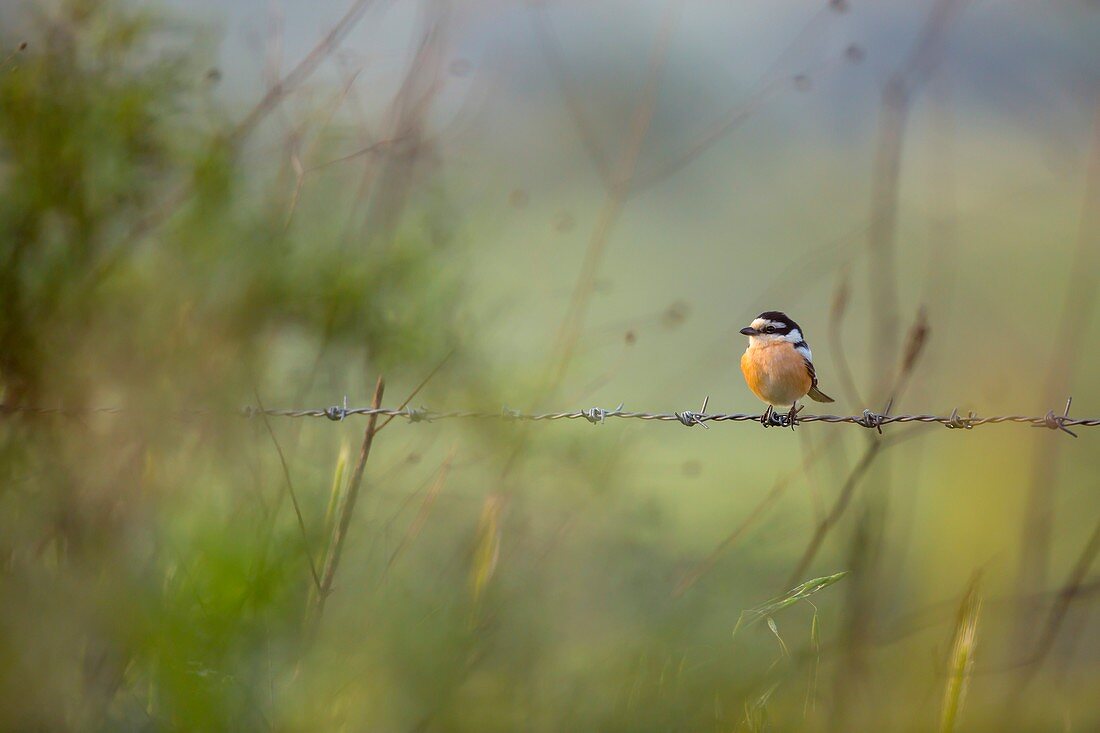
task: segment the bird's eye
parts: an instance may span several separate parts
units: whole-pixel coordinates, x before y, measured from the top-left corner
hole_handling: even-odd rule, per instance
[[[775,329],[774,327],[769,325],[770,326],[766,326],[762,329],[764,333],[768,333],[769,334],[774,333]]]

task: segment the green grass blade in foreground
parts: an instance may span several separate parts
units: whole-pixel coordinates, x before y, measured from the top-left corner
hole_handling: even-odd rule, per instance
[[[829,586],[834,584],[847,575],[849,571],[843,571],[835,574],[814,579],[805,582],[795,587],[786,593],[753,608],[742,611],[733,631],[734,637],[740,629],[749,627],[764,618],[807,598]]]
[[[968,686],[972,673],[982,601],[979,572],[973,577],[958,611],[949,661],[948,677],[944,693],[940,729],[943,733],[950,733],[955,729],[965,698]]]

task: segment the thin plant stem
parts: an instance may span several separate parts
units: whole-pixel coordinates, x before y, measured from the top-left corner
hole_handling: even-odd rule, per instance
[[[706,574],[714,567],[721,555],[730,549],[781,497],[793,481],[810,467],[812,463],[835,443],[840,434],[836,433],[828,437],[819,445],[807,453],[798,469],[787,473],[779,477],[770,489],[735,529],[720,542],[705,559],[695,565],[677,585],[673,592],[673,597],[679,597],[689,590]]]
[[[605,199],[589,242],[567,311],[555,342],[554,352],[557,356],[549,375],[544,391],[545,395],[554,395],[572,359],[603,258],[613,230],[622,212],[656,105],[659,84],[666,61],[668,49],[682,9],[682,0],[672,0],[667,9],[657,38],[651,51],[647,81],[634,111],[625,144],[616,162]]]
[[[261,414],[263,418],[263,422],[276,449],[280,462],[287,490],[287,494],[291,500],[301,535],[301,540],[315,588],[320,592],[321,582],[316,565],[309,547],[308,535],[302,511],[294,489],[285,455],[279,443],[266,414],[262,412],[263,408],[258,393],[255,394],[257,403],[261,408]],[[274,522],[274,515],[271,522]]]
[[[1051,651],[1071,604],[1081,592],[1085,577],[1100,554],[1100,522],[1098,522],[1052,606],[1048,614],[1040,635],[1030,659],[1031,663],[1019,682],[1017,700],[1039,670]]]
[[[335,526],[319,587],[315,611],[311,623],[315,629],[322,617],[327,599],[331,593],[359,493],[366,464],[369,457],[376,432],[377,414],[372,414],[365,432],[358,460],[349,482],[347,494],[340,511],[339,518]],[[380,406],[384,391],[384,379],[379,375],[372,400],[372,407]]]
[[[829,532],[840,520],[847,508],[858,485],[885,443],[880,440],[874,440],[867,443],[864,453],[849,474],[829,513],[817,526],[800,560],[788,578],[786,585],[793,585],[802,577],[816,556]]]
[[[1051,343],[1056,345],[1049,365],[1042,397],[1053,402],[1064,393],[1072,379],[1082,347],[1088,340],[1078,337],[1085,327],[1096,302],[1095,275],[1100,269],[1100,138],[1100,105],[1097,105],[1077,244],[1060,315],[1056,318],[1057,334]],[[1039,439],[1036,443],[1022,531],[1017,584],[1023,590],[1037,590],[1045,585],[1049,569],[1051,541],[1060,447],[1059,442]],[[1027,643],[1039,611],[1034,607],[1021,607],[1017,627],[1019,644]]]

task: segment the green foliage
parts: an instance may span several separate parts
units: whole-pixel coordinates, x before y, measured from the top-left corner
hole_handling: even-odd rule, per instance
[[[367,246],[331,225],[339,212],[306,207],[292,228],[285,225],[289,192],[276,185],[280,168],[258,158],[201,111],[210,107],[201,32],[119,3],[71,1],[26,16],[35,32],[0,71],[0,397],[7,404],[89,404],[104,400],[149,410],[130,420],[86,425],[0,424],[3,488],[0,492],[0,626],[6,639],[0,657],[11,673],[0,674],[1,727],[155,727],[213,730],[263,726],[257,701],[271,669],[295,664],[306,589],[299,575],[303,538],[285,516],[283,487],[266,497],[251,437],[218,420],[165,427],[155,409],[161,405],[230,406],[252,400],[255,388],[276,399],[301,398],[320,362],[350,362],[360,370],[409,367],[423,371],[451,346],[457,289],[438,264],[450,240],[422,222],[439,197],[410,195],[394,229]],[[295,390],[281,386],[287,367],[296,375]],[[340,181],[320,179],[316,188],[339,191]],[[316,547],[324,524],[318,514],[315,535],[304,540]]]
[[[94,2],[64,5],[59,18],[46,26],[0,75],[0,186],[0,298],[0,388],[39,397],[51,353],[87,325],[89,300],[105,263],[117,255],[119,233],[159,195],[158,187],[180,163],[171,140],[183,132],[170,112],[179,95],[180,62],[159,55],[155,62],[136,63],[149,52],[148,17],[130,14],[107,19]]]

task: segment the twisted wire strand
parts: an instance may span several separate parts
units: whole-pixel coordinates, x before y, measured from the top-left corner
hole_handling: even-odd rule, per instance
[[[852,424],[882,432],[882,427],[898,423],[916,423],[939,424],[952,429],[970,429],[983,425],[1005,423],[1023,424],[1062,431],[1076,437],[1069,427],[1100,427],[1100,418],[1077,418],[1069,416],[1070,399],[1060,415],[1052,410],[1041,416],[1021,415],[979,416],[971,412],[962,417],[956,408],[950,415],[920,414],[893,414],[864,410],[861,415],[797,414],[792,417],[782,413],[705,413],[706,401],[700,411],[666,412],[625,411],[622,404],[612,410],[596,407],[570,411],[527,413],[505,407],[496,412],[472,410],[434,411],[427,408],[360,408],[337,405],[325,408],[285,409],[247,406],[238,411],[216,411],[190,408],[169,411],[175,416],[188,417],[218,414],[236,414],[248,418],[261,416],[291,418],[326,418],[333,421],[341,421],[349,417],[377,415],[404,418],[411,423],[453,419],[499,419],[535,422],[582,419],[598,425],[609,419],[621,419],[678,423],[687,427],[722,422],[756,422],[768,427],[793,427],[808,423]],[[116,407],[84,407],[80,408],[17,406],[0,405],[0,415],[16,414],[76,416],[92,414],[123,414],[133,410]]]

